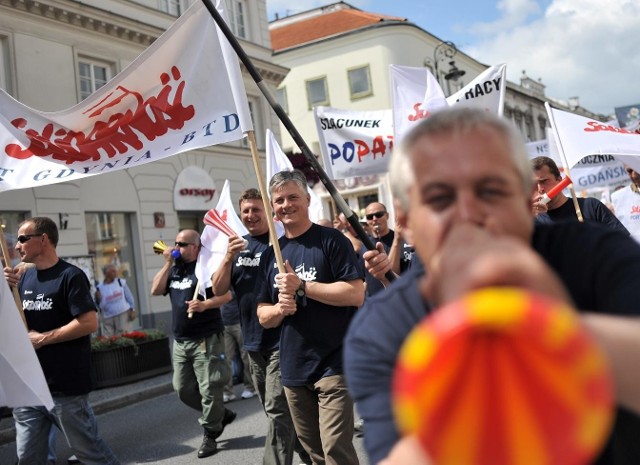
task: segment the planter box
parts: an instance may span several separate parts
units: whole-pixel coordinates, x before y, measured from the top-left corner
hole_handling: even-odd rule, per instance
[[[101,388],[119,385],[137,381],[172,371],[168,337],[139,343],[135,346],[121,347],[98,351],[92,351],[91,357],[92,367],[92,375],[95,381],[95,388]]]

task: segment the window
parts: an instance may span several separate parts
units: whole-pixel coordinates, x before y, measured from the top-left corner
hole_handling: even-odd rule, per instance
[[[7,250],[11,266],[17,266],[21,261],[20,255],[15,248],[20,223],[29,217],[27,212],[0,212],[0,226],[3,230],[7,245]]]
[[[78,64],[80,91],[80,99],[84,100],[93,93],[108,82],[111,77],[111,68],[108,64],[85,59],[81,59]]]
[[[306,81],[306,88],[309,108],[316,106],[325,105],[329,105],[329,99],[327,85],[326,80],[326,77],[320,78]]]
[[[348,71],[348,76],[351,98],[354,99],[361,98],[372,94],[369,65],[349,70]]]
[[[289,113],[288,104],[287,94],[286,91],[286,87],[281,87],[276,90],[276,97],[277,101],[287,114]]]
[[[95,278],[100,283],[104,280],[103,267],[108,264],[112,264],[116,266],[119,278],[125,278],[135,300],[139,318],[141,314],[139,291],[136,272],[137,268],[134,256],[133,245],[130,238],[134,237],[131,222],[131,215],[123,213],[94,213],[85,213],[85,223],[87,234],[88,254],[95,256]]]
[[[249,39],[246,27],[246,6],[243,0],[227,0],[229,26],[233,33],[238,37],[245,39]]]
[[[6,91],[9,91],[10,75],[9,44],[9,40],[8,37],[0,35],[0,88]]]
[[[180,0],[159,0],[159,9],[164,12],[165,12],[174,16],[180,16],[181,12]]]
[[[263,120],[261,107],[259,98],[248,96],[248,104],[256,140],[256,144],[259,149],[263,149],[265,146],[265,129],[263,129]],[[248,138],[246,137],[242,139],[242,145],[245,147],[249,147]]]

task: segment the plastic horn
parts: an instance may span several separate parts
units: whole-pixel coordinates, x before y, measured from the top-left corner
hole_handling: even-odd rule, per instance
[[[552,188],[548,193],[544,193],[541,197],[540,202],[545,205],[547,204],[565,188],[571,184],[572,184],[572,180],[567,175],[562,181]]]
[[[158,254],[162,254],[167,247],[166,243],[162,240],[159,240],[155,242],[154,241],[153,248],[154,253]]]
[[[211,226],[219,230],[229,237],[238,235],[224,220],[215,209],[211,209],[204,215],[203,222],[207,225]],[[248,241],[244,240],[246,248],[248,245]]]
[[[606,359],[591,335],[583,328],[576,311],[565,304],[545,296],[514,288],[487,288],[478,290],[433,312],[415,328],[405,341],[398,360],[394,377],[392,403],[399,428],[404,434],[414,434],[436,464],[441,465],[473,464],[477,465],[512,464],[583,465],[591,462],[608,437],[613,418],[613,388]]]

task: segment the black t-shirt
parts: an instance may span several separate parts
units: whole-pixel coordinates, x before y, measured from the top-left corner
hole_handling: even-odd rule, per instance
[[[283,386],[301,386],[314,383],[324,377],[343,373],[342,355],[343,339],[357,307],[341,307],[328,305],[306,297],[306,306],[300,298],[297,303],[296,314],[283,318],[280,345],[280,363]],[[338,230],[313,224],[306,232],[295,238],[281,237],[279,241],[283,259],[288,261],[299,277],[308,282],[333,283],[339,281],[350,281],[363,278],[351,242]],[[258,291],[256,297],[258,303],[277,303],[278,291],[274,284],[277,271],[272,247],[263,254],[262,267],[263,272],[258,280]]]
[[[245,350],[250,351],[276,350],[279,346],[281,327],[266,329],[261,326],[257,317],[256,288],[257,275],[262,272],[260,266],[262,254],[269,248],[269,233],[257,236],[245,235],[244,239],[248,240],[248,247],[240,252],[233,265],[232,269],[231,284],[239,303],[242,332]]]
[[[29,329],[41,332],[45,332],[64,326],[83,313],[97,310],[91,295],[90,285],[86,276],[79,268],[60,259],[53,267],[43,270],[28,268],[23,275],[18,286],[26,319]],[[83,395],[91,390],[90,350],[90,334],[73,340],[44,346],[36,351],[48,385],[52,394],[60,396]]]
[[[611,211],[601,202],[594,198],[577,198],[582,215],[585,222],[597,222],[629,235],[628,231]],[[535,220],[539,223],[550,223],[560,221],[572,221],[577,222],[578,220],[573,202],[573,200],[569,198],[563,205],[544,214],[538,215]]]
[[[172,306],[173,322],[173,334],[175,339],[179,341],[204,339],[224,330],[219,308],[209,309],[203,312],[194,312],[192,318],[188,318],[187,301],[193,300],[197,281],[195,273],[196,261],[188,263],[182,263],[174,264],[170,270],[166,287],[165,295],[169,294]],[[207,288],[207,298],[213,297],[211,288]],[[197,300],[204,300],[200,294]]]
[[[401,241],[400,260],[400,272],[403,273],[410,267],[413,255],[413,247],[403,240]],[[371,296],[385,289],[381,282],[372,276],[365,268],[365,272],[366,292],[367,296]],[[385,253],[389,254],[396,233],[392,230],[389,230],[387,234],[377,239],[373,237],[369,236],[373,243],[381,242],[384,247]],[[364,244],[359,251],[359,259],[364,269],[364,260],[363,255],[367,250]]]
[[[367,427],[365,446],[371,463],[376,463],[386,456],[399,437],[395,426],[391,409],[391,382],[399,350],[407,335],[431,310],[420,296],[418,288],[421,267],[414,264],[413,268],[398,279],[385,291],[367,300],[352,323],[345,342],[345,368],[350,392]],[[547,225],[536,224],[532,241],[533,247],[562,279],[578,309],[607,314],[640,315],[636,294],[640,286],[640,246],[627,235],[596,224],[565,222]],[[619,408],[614,434],[600,457],[595,463],[600,464],[640,464],[639,417]]]
[[[234,292],[232,291],[233,299],[227,303],[222,305],[220,309],[222,320],[225,327],[235,325],[240,323],[240,312],[238,303]]]

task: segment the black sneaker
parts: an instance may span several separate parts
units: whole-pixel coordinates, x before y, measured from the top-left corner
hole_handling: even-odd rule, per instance
[[[224,408],[226,409],[225,410],[222,422],[222,428],[219,432],[213,433],[215,439],[216,439],[222,435],[226,426],[232,423],[235,419],[237,417],[237,413],[229,409]]]
[[[204,433],[202,444],[199,449],[197,454],[199,458],[205,458],[211,456],[217,452],[217,443],[213,433],[206,431]]]

